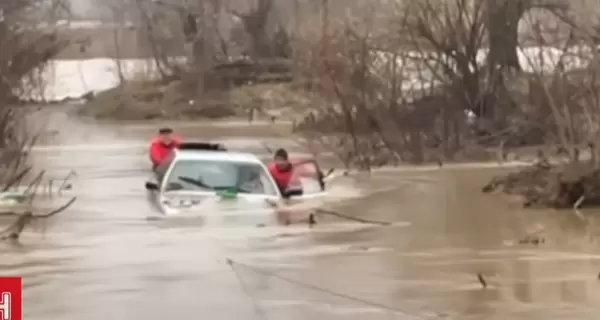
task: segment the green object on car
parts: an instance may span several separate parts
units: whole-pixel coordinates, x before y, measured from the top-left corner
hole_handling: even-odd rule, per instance
[[[233,188],[229,188],[231,189],[226,189],[220,192],[221,199],[226,200],[232,200],[237,198],[237,191]]]

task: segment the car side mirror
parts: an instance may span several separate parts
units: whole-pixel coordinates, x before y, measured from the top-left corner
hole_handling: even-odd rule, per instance
[[[153,182],[146,182],[145,185],[146,190],[148,190],[155,191],[159,189],[158,184]]]

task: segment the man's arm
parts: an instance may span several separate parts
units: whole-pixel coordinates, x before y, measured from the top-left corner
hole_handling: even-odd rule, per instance
[[[314,170],[298,170],[297,175],[298,178],[306,177],[307,178],[312,178],[317,179],[318,182],[322,191],[326,190],[325,189],[325,180],[326,176],[321,170],[316,160],[312,159],[307,159],[294,164],[294,166],[300,166],[305,164],[312,163]],[[327,176],[333,171],[331,169]]]
[[[303,170],[298,170],[297,174],[301,177],[315,177],[321,180],[324,176],[319,167],[315,159],[306,159],[293,164],[294,167],[298,167],[307,164],[312,163],[315,169],[315,171]]]
[[[183,142],[183,138],[180,136],[175,136],[173,139],[173,144],[175,147],[179,147]]]

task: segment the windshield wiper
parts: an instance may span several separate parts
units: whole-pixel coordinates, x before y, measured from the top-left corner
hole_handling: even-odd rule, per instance
[[[233,189],[238,193],[252,193],[252,192],[243,188],[235,186],[231,186],[227,187],[214,187],[215,190],[219,190],[219,191],[223,190]]]
[[[193,185],[198,187],[206,189],[214,190],[216,189],[203,183],[202,181],[195,179],[183,176],[179,176],[178,179],[182,181]]]
[[[230,189],[235,189],[236,192],[241,193],[251,193],[251,192],[243,188],[235,186],[227,187],[212,187],[205,184],[202,181],[188,177],[183,176],[179,176],[178,179],[184,182],[189,183],[193,185],[201,188],[219,191]]]

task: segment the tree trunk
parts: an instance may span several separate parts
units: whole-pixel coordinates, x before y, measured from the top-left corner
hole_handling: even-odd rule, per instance
[[[515,106],[515,102],[510,97],[505,86],[507,72],[522,71],[519,61],[518,50],[519,46],[518,39],[518,25],[522,16],[533,5],[532,0],[481,0],[486,2],[486,26],[488,34],[489,52],[487,59],[488,72],[486,78],[485,92],[473,91],[478,93],[476,97],[470,97],[474,112],[479,120],[483,120],[483,131],[494,131],[506,125],[507,116]],[[466,83],[472,87],[479,86],[476,79]]]
[[[123,8],[111,8],[113,17],[114,26],[112,32],[114,49],[113,56],[114,61],[116,65],[118,78],[119,78],[119,85],[123,85],[125,82],[125,77],[121,60],[122,58],[119,33],[124,31],[125,27],[124,17],[122,16]]]
[[[488,65],[492,70],[491,75],[495,74],[495,70],[501,71],[506,69],[521,70],[519,62],[517,50],[518,46],[518,27],[519,21],[525,12],[532,6],[532,0],[485,0],[489,3],[487,9],[488,19],[487,28],[489,40],[489,46]]]
[[[250,42],[251,57],[256,58],[271,57],[272,51],[269,34],[267,28],[269,16],[273,7],[273,0],[259,0],[255,8],[246,14],[240,16],[243,22],[245,30],[249,36]]]

